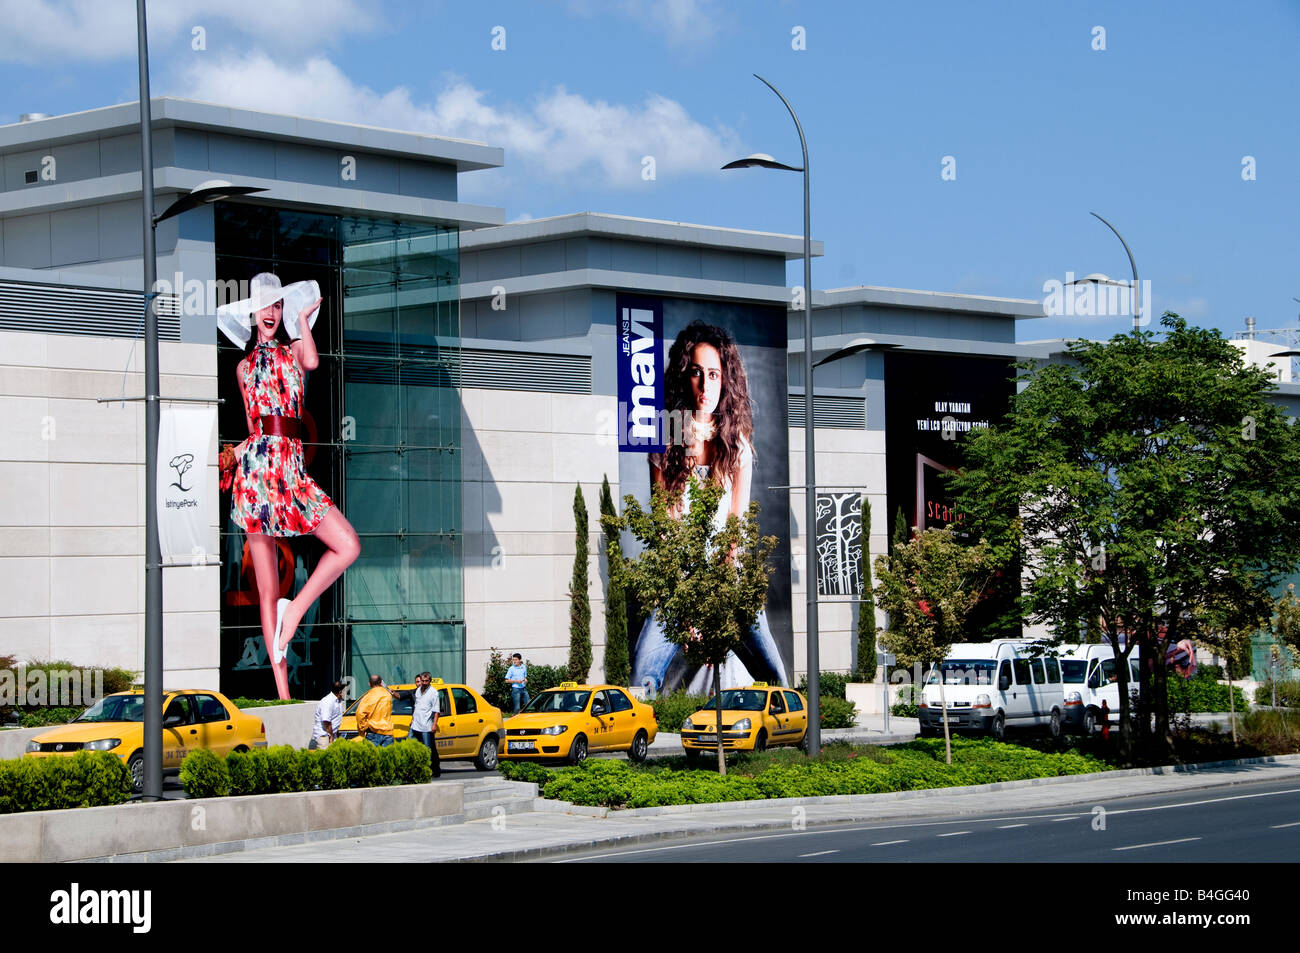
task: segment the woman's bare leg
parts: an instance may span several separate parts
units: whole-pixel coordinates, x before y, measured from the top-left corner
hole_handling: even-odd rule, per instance
[[[275,538],[259,533],[249,533],[247,537],[259,595],[260,619],[269,659],[274,659],[272,651],[276,617],[276,606],[279,592],[278,547]],[[272,661],[272,670],[279,699],[290,698],[288,687],[287,662],[277,666]]]
[[[285,611],[280,642],[283,647],[288,645],[302,617],[315,602],[343,573],[355,560],[360,552],[360,543],[356,532],[337,507],[331,507],[313,533],[327,548],[311,575]]]

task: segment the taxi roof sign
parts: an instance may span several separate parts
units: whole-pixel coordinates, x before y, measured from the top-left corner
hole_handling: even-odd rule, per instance
[[[769,688],[769,683],[765,681],[756,681],[750,686],[753,688]]]
[[[445,684],[443,679],[440,677],[432,677],[431,680],[431,684],[441,685]]]
[[[577,683],[573,681],[566,681],[561,683],[558,687],[562,689],[572,689],[577,688]]]

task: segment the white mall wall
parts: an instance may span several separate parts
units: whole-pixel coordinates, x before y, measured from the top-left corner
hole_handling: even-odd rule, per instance
[[[581,484],[588,512],[592,661],[591,679],[604,679],[604,564],[599,518],[601,480],[608,474],[613,496],[618,500],[618,450],[612,434],[598,436],[599,422],[612,420],[616,409],[614,397],[466,388],[462,393],[465,560],[466,681],[481,686],[492,646],[508,654],[518,651],[535,664],[563,665],[569,652],[569,591],[575,550],[573,505],[575,485]]]
[[[117,338],[0,332],[0,655],[13,655],[20,661],[65,659],[83,667],[117,666],[136,671],[143,669],[144,618],[143,527],[145,421],[143,402],[97,404],[96,398],[122,395],[131,396],[143,395],[143,343]],[[188,567],[163,571],[166,684],[218,688],[218,568]],[[216,397],[216,347],[163,342],[160,346],[161,392],[169,397]],[[208,536],[211,554],[217,551],[216,512]],[[205,474],[215,497],[217,476],[215,464]]]

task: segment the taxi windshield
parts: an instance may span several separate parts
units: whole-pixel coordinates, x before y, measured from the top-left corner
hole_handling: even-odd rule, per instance
[[[550,690],[535,696],[531,701],[520,713],[553,713],[557,712],[570,713],[580,713],[585,709],[587,701],[590,696],[590,691],[566,690]]]
[[[392,689],[392,716],[410,716],[413,712],[413,690]],[[361,699],[357,698],[347,707],[344,714],[354,716],[358,705]]]
[[[766,707],[767,692],[759,690],[724,690],[721,694],[721,702],[724,710],[762,711]],[[714,696],[703,706],[704,710],[715,709],[717,705],[717,696]]]
[[[143,722],[144,695],[111,695],[102,699],[73,720],[80,723],[115,722]]]

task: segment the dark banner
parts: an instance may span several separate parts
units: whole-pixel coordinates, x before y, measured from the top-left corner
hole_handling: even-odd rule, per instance
[[[616,351],[618,388],[619,451],[662,453],[665,448],[663,427],[664,413],[664,381],[662,371],[663,339],[663,306],[659,299],[627,295],[617,295]]]
[[[859,596],[863,584],[861,511],[863,498],[859,492],[818,494],[816,500],[816,555],[818,562],[818,593],[822,596]]]
[[[648,507],[652,478],[670,486],[684,483],[691,470],[706,477],[716,472],[726,491],[717,518],[744,511],[750,500],[758,501],[760,530],[780,540],[769,561],[773,569],[766,608],[741,647],[722,669],[723,687],[746,685],[758,680],[789,685],[793,648],[790,602],[790,507],[788,486],[787,347],[784,310],[779,308],[674,299],[635,299],[619,295],[615,314],[621,375],[623,367],[622,327],[626,308],[663,314],[663,342],[658,352],[662,369],[662,425],[659,432],[667,452],[620,453],[620,494],[631,494]],[[687,664],[651,615],[630,617],[632,684],[658,692],[684,687],[704,692],[707,671]],[[636,555],[632,539],[624,535],[625,553]],[[629,353],[637,353],[634,334],[628,338]]]

